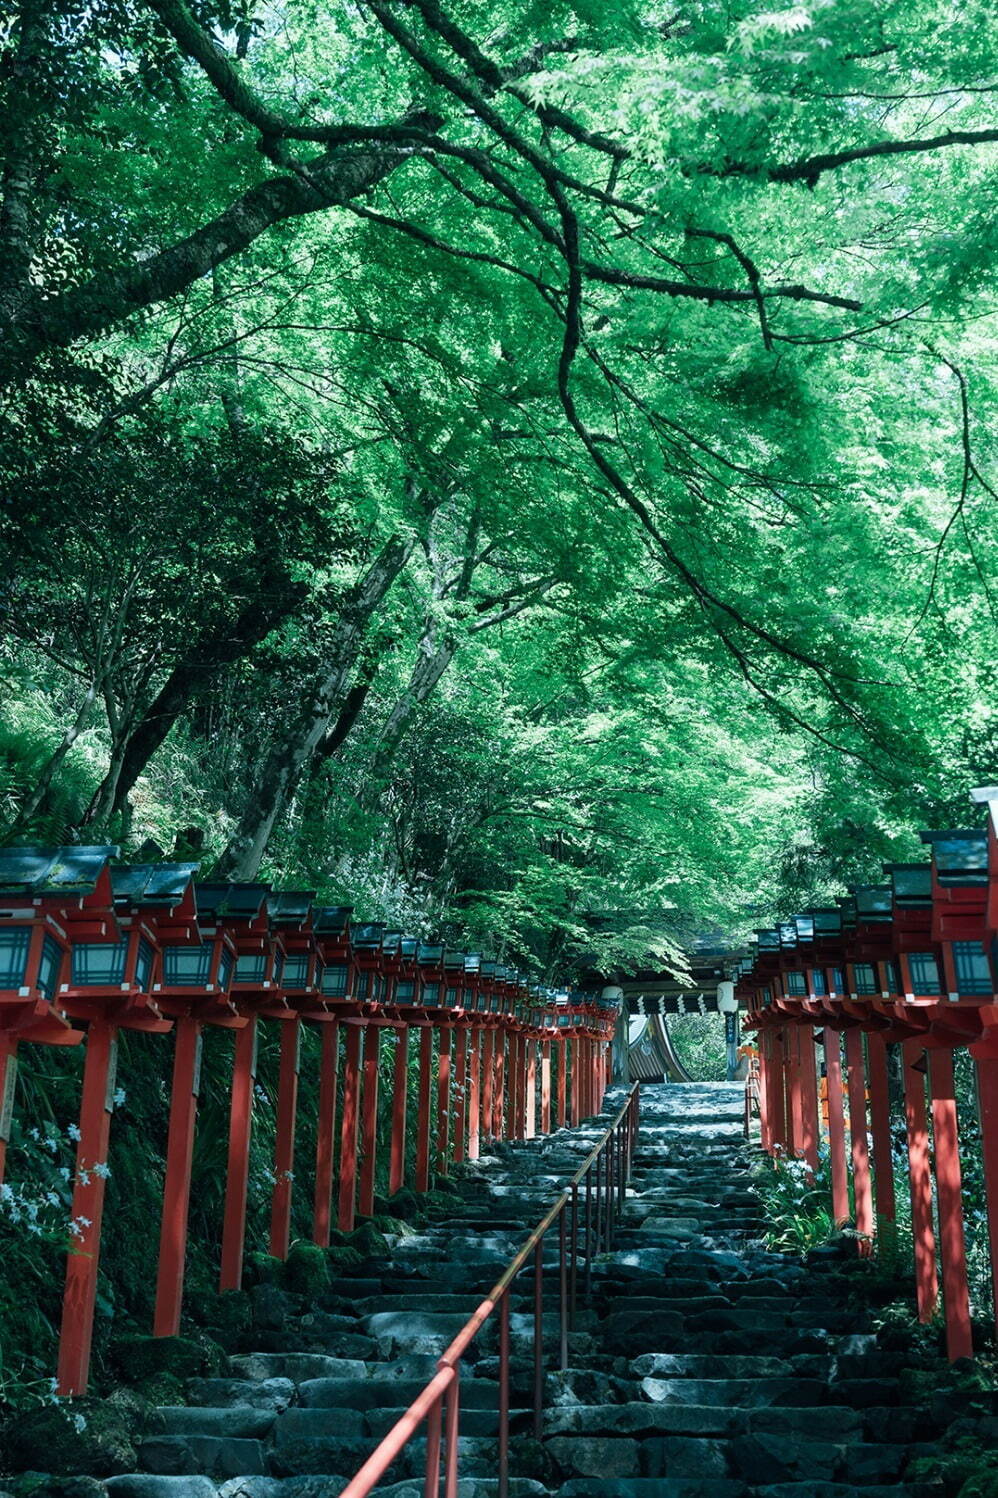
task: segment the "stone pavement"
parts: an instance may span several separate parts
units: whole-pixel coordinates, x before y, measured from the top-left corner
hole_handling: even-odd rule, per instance
[[[845,1249],[820,1251],[808,1262],[764,1250],[750,1154],[741,1139],[741,1086],[645,1086],[633,1181],[612,1250],[594,1264],[591,1302],[580,1307],[567,1372],[547,1375],[544,1436],[530,1436],[531,1275],[524,1270],[513,1306],[513,1498],[904,1498],[943,1491],[913,1478],[911,1463],[932,1456],[961,1406],[908,1366],[913,1356],[903,1337],[873,1328],[877,1303],[899,1293]],[[375,1259],[340,1277],[315,1301],[263,1284],[253,1292],[256,1315],[250,1345],[231,1356],[224,1376],[190,1381],[186,1403],[158,1408],[137,1443],[139,1472],[103,1478],[87,1491],[113,1498],[333,1498],[431,1375],[436,1355],[465,1322],[623,1098],[610,1094],[603,1120],[527,1144],[505,1145],[464,1175],[449,1218],[395,1241],[390,1262]],[[488,1325],[462,1378],[461,1498],[492,1498],[496,1491],[497,1384],[496,1327]],[[378,1492],[396,1498],[421,1498],[425,1443],[414,1440]],[[557,1351],[557,1275],[549,1275],[547,1339]]]

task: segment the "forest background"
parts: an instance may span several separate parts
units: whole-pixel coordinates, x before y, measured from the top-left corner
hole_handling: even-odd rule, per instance
[[[749,0],[650,3],[255,0],[5,0],[0,6],[0,85],[6,130],[0,208],[0,622],[0,824],[7,840],[117,842],[128,856],[196,856],[221,877],[272,879],[420,934],[432,931],[553,980],[582,964],[672,963],[691,938],[728,938],[920,852],[918,829],[967,823],[967,788],[998,777],[995,683],[994,287],[998,29],[984,0],[822,0],[770,10]],[[73,1060],[48,1058],[21,1082],[56,1129]],[[149,1134],[149,1110],[133,1118],[135,1145]]]

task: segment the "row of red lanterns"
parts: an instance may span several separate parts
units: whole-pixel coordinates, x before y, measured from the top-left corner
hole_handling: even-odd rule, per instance
[[[938,1293],[932,1179],[933,1164],[947,1342],[951,1359],[973,1355],[954,1070],[954,1049],[966,1046],[975,1064],[988,1209],[993,1288],[998,1306],[998,787],[971,793],[989,808],[987,828],[922,832],[931,862],[885,864],[889,884],[856,886],[832,907],[811,909],[757,933],[756,953],[742,961],[736,972],[737,993],[747,1011],[746,1026],[759,1031],[761,1142],[770,1153],[797,1155],[813,1170],[818,1164],[818,1109],[813,1036],[823,1044],[828,1100],[828,1132],[834,1218],[848,1222],[851,1173],[855,1224],[862,1252],[877,1238],[892,1242],[896,1215],[887,1044],[901,1044],[918,1308],[923,1321],[935,1314]],[[841,1061],[843,1039],[851,1138],[846,1149]],[[928,1124],[931,1116],[933,1149],[929,1149]]]
[[[61,1394],[82,1393],[87,1386],[119,1029],[175,1034],[154,1333],[173,1336],[180,1325],[202,1035],[205,1024],[235,1030],[220,1288],[238,1289],[242,1275],[259,1020],[281,1021],[270,1251],[283,1258],[289,1245],[301,1025],[313,1022],[322,1033],[313,1239],[328,1245],[332,1221],[340,1024],[345,1026],[337,1205],[338,1226],[351,1231],[356,1211],[373,1212],[378,1081],[383,1033],[395,1035],[390,1192],[403,1185],[409,1029],[420,1030],[416,1190],[429,1189],[434,1153],[438,1170],[477,1152],[481,1136],[527,1137],[536,1129],[565,1124],[569,1090],[573,1121],[598,1110],[606,1083],[606,1051],[616,1014],[594,995],[540,990],[506,965],[351,919],[350,908],[318,906],[309,892],[275,891],[265,884],[195,884],[196,864],[116,865],[117,847],[0,848],[0,1180],[10,1131],[19,1041],[72,1046],[86,1041],[72,1216],[81,1234],[68,1258],[58,1380]],[[436,1110],[432,1099],[434,1035],[437,1039]]]

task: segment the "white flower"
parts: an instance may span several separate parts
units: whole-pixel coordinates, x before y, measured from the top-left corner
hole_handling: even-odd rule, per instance
[[[119,1086],[115,1092],[113,1098],[113,1102],[115,1107],[121,1106],[125,1103],[127,1095],[125,1090]]]
[[[71,1417],[74,1428],[77,1433],[82,1433],[87,1427],[87,1423],[85,1418],[81,1413],[77,1413]]]
[[[94,1175],[102,1179],[108,1179],[111,1173],[109,1167],[106,1162],[98,1162],[93,1165],[92,1170]]]
[[[71,1123],[67,1127],[67,1135],[71,1141],[77,1142],[80,1140],[81,1136],[79,1128],[76,1124]]]

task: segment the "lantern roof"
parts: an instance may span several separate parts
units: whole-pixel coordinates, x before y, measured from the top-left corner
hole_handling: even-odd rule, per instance
[[[403,933],[398,930],[385,930],[382,937],[382,949],[386,955],[394,957],[402,955],[403,941]]]
[[[755,933],[757,939],[759,951],[771,951],[778,950],[780,946],[780,930],[775,929],[758,929]]]
[[[422,964],[427,964],[433,966],[439,966],[443,960],[445,948],[443,943],[435,942],[420,942],[418,949],[418,961]]]
[[[481,954],[473,953],[465,954],[464,966],[466,974],[479,974],[481,970],[482,962]]]
[[[931,846],[936,877],[941,885],[961,884],[965,885],[984,884],[988,883],[988,855],[986,830],[981,829],[952,829],[940,831],[921,831],[919,835],[923,843]]]
[[[401,940],[401,954],[403,959],[411,961],[417,958],[420,944],[417,938],[403,937]]]
[[[119,854],[119,846],[113,845],[63,846],[49,848],[27,845],[0,849],[0,893],[38,895],[89,894],[93,891],[109,860]]]
[[[270,886],[263,884],[241,883],[197,883],[195,889],[199,918],[204,921],[228,919],[237,920],[253,920],[259,916],[264,907],[270,892]]]
[[[998,832],[998,786],[992,785],[972,789],[969,794],[973,803],[987,805],[992,827]]]
[[[813,940],[815,935],[815,923],[812,915],[806,914],[792,917],[792,922],[795,928],[798,942],[809,942]],[[736,968],[741,965],[737,963]]]
[[[836,902],[839,907],[843,928],[855,928],[857,920],[857,903],[855,895],[851,894],[846,896],[836,897]]]
[[[842,912],[839,908],[823,907],[813,909],[808,913],[814,921],[814,934],[817,939],[841,934],[842,928]]]
[[[145,905],[170,909],[182,901],[199,866],[198,862],[133,865],[111,869],[111,880],[115,909],[127,909]]]
[[[796,947],[798,938],[796,926],[793,921],[783,921],[778,924],[777,928],[780,946],[790,948]]]
[[[342,936],[346,934],[350,918],[353,912],[353,907],[331,906],[316,907],[313,913],[313,928],[318,933],[335,936]]]
[[[451,950],[447,950],[444,955],[444,963],[445,969],[453,971],[464,971],[465,967],[465,958],[466,954],[462,951]]]
[[[280,925],[303,925],[308,921],[315,898],[315,891],[281,891],[272,891],[268,897],[268,912],[272,921]]]
[[[893,891],[891,885],[856,885],[853,891],[858,919],[868,923],[873,922],[882,923],[892,921]]]
[[[926,907],[932,904],[932,874],[931,863],[892,863],[884,865],[884,872],[891,875],[894,904],[903,907]]]
[[[383,923],[369,923],[363,924],[351,923],[350,930],[351,943],[355,950],[370,951],[381,951],[386,928]]]

